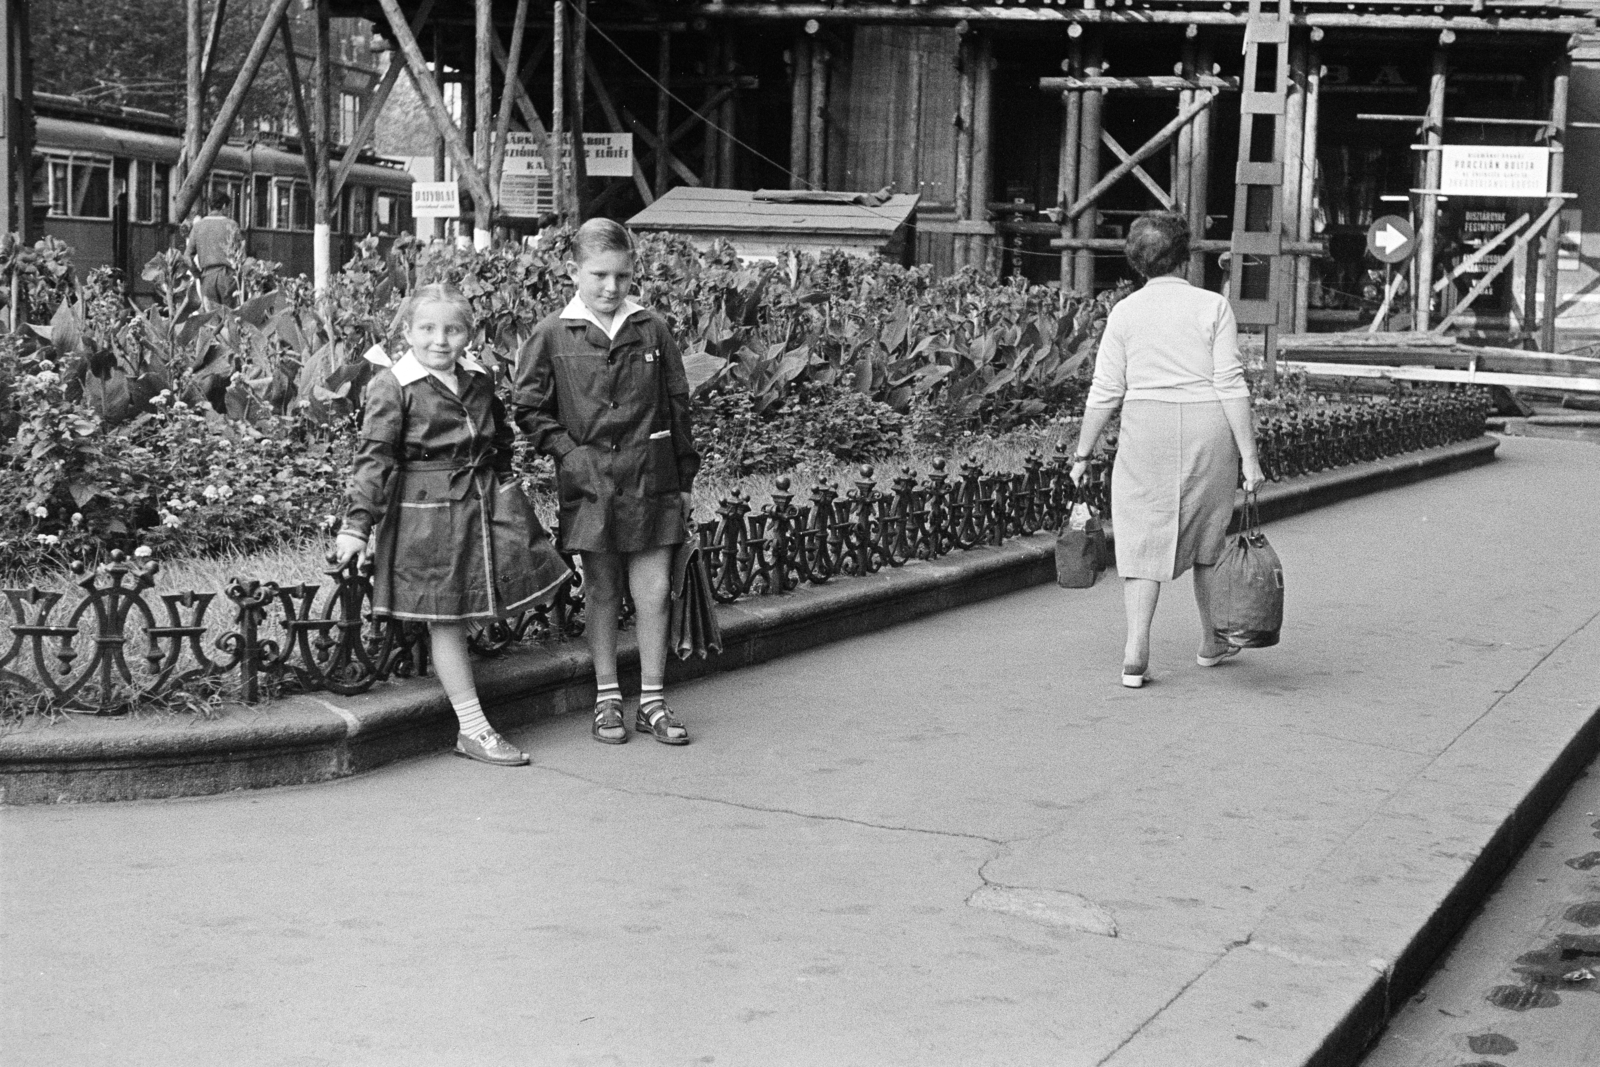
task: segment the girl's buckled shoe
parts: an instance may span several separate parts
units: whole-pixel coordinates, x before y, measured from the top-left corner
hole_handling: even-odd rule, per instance
[[[595,740],[607,744],[624,744],[628,739],[624,719],[622,702],[618,700],[606,700],[596,704],[594,711],[591,733]]]
[[[642,705],[636,712],[635,731],[642,734],[649,734],[660,743],[672,745],[681,745],[688,744],[690,739],[686,728],[664,703],[653,704],[648,715]]]
[[[458,756],[494,765],[507,766],[520,766],[530,763],[529,755],[515,747],[491,728],[469,737],[465,734],[458,734],[455,752]]]

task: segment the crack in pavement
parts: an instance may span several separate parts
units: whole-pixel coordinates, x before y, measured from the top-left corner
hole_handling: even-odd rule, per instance
[[[1248,944],[1250,940],[1248,936],[1244,940],[1231,943],[1204,968],[1186,982],[1169,998],[1152,1012],[1126,1035],[1127,1036],[1095,1063],[1094,1067],[1102,1067],[1106,1064],[1193,986],[1235,950]]]
[[[760,813],[783,815],[809,820],[835,822],[883,831],[908,833],[984,842],[1002,850],[1009,845],[1007,841],[978,834],[918,827],[876,823],[860,819],[753,804],[704,795],[657,790],[632,789],[549,765],[535,762],[533,767],[601,788],[632,796],[652,797],[707,803]]]

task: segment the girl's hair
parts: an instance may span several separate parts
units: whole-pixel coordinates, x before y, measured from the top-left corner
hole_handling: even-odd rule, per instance
[[[395,331],[403,331],[411,326],[420,307],[429,303],[443,303],[453,308],[470,331],[474,324],[474,316],[471,304],[467,297],[454,286],[443,283],[432,283],[415,288],[403,299],[396,312],[393,327]]]
[[[1186,217],[1174,212],[1152,211],[1139,216],[1130,227],[1125,245],[1126,256],[1130,264],[1138,273],[1147,278],[1154,278],[1172,273],[1189,259],[1190,251],[1190,228]]]
[[[580,265],[593,256],[613,252],[622,252],[631,255],[634,250],[631,235],[621,224],[607,218],[592,218],[580,226],[572,238],[571,252],[573,261]]]

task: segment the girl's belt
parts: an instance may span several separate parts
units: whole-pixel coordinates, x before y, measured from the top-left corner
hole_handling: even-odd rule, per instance
[[[402,472],[446,472],[450,473],[448,497],[453,500],[463,500],[471,488],[476,484],[481,495],[486,495],[495,474],[493,452],[483,452],[461,463],[447,460],[402,461],[399,467]]]

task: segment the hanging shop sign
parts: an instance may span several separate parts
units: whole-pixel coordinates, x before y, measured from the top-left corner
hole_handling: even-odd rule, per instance
[[[1391,264],[1403,262],[1415,251],[1415,233],[1410,221],[1395,215],[1387,215],[1374,220],[1367,232],[1366,240],[1368,253],[1381,262]]]
[[[1548,195],[1549,148],[1478,145],[1444,145],[1439,193],[1455,196],[1527,197],[1541,198]]]
[[[585,138],[585,164],[588,177],[632,177],[634,161],[633,133],[586,133]],[[548,178],[549,171],[545,146],[542,138],[530,133],[508,133],[502,175],[521,174]],[[570,147],[564,146],[563,159],[570,162]]]
[[[457,182],[418,182],[413,184],[411,192],[412,200],[412,215],[417,218],[459,217],[460,213],[459,192]]]

